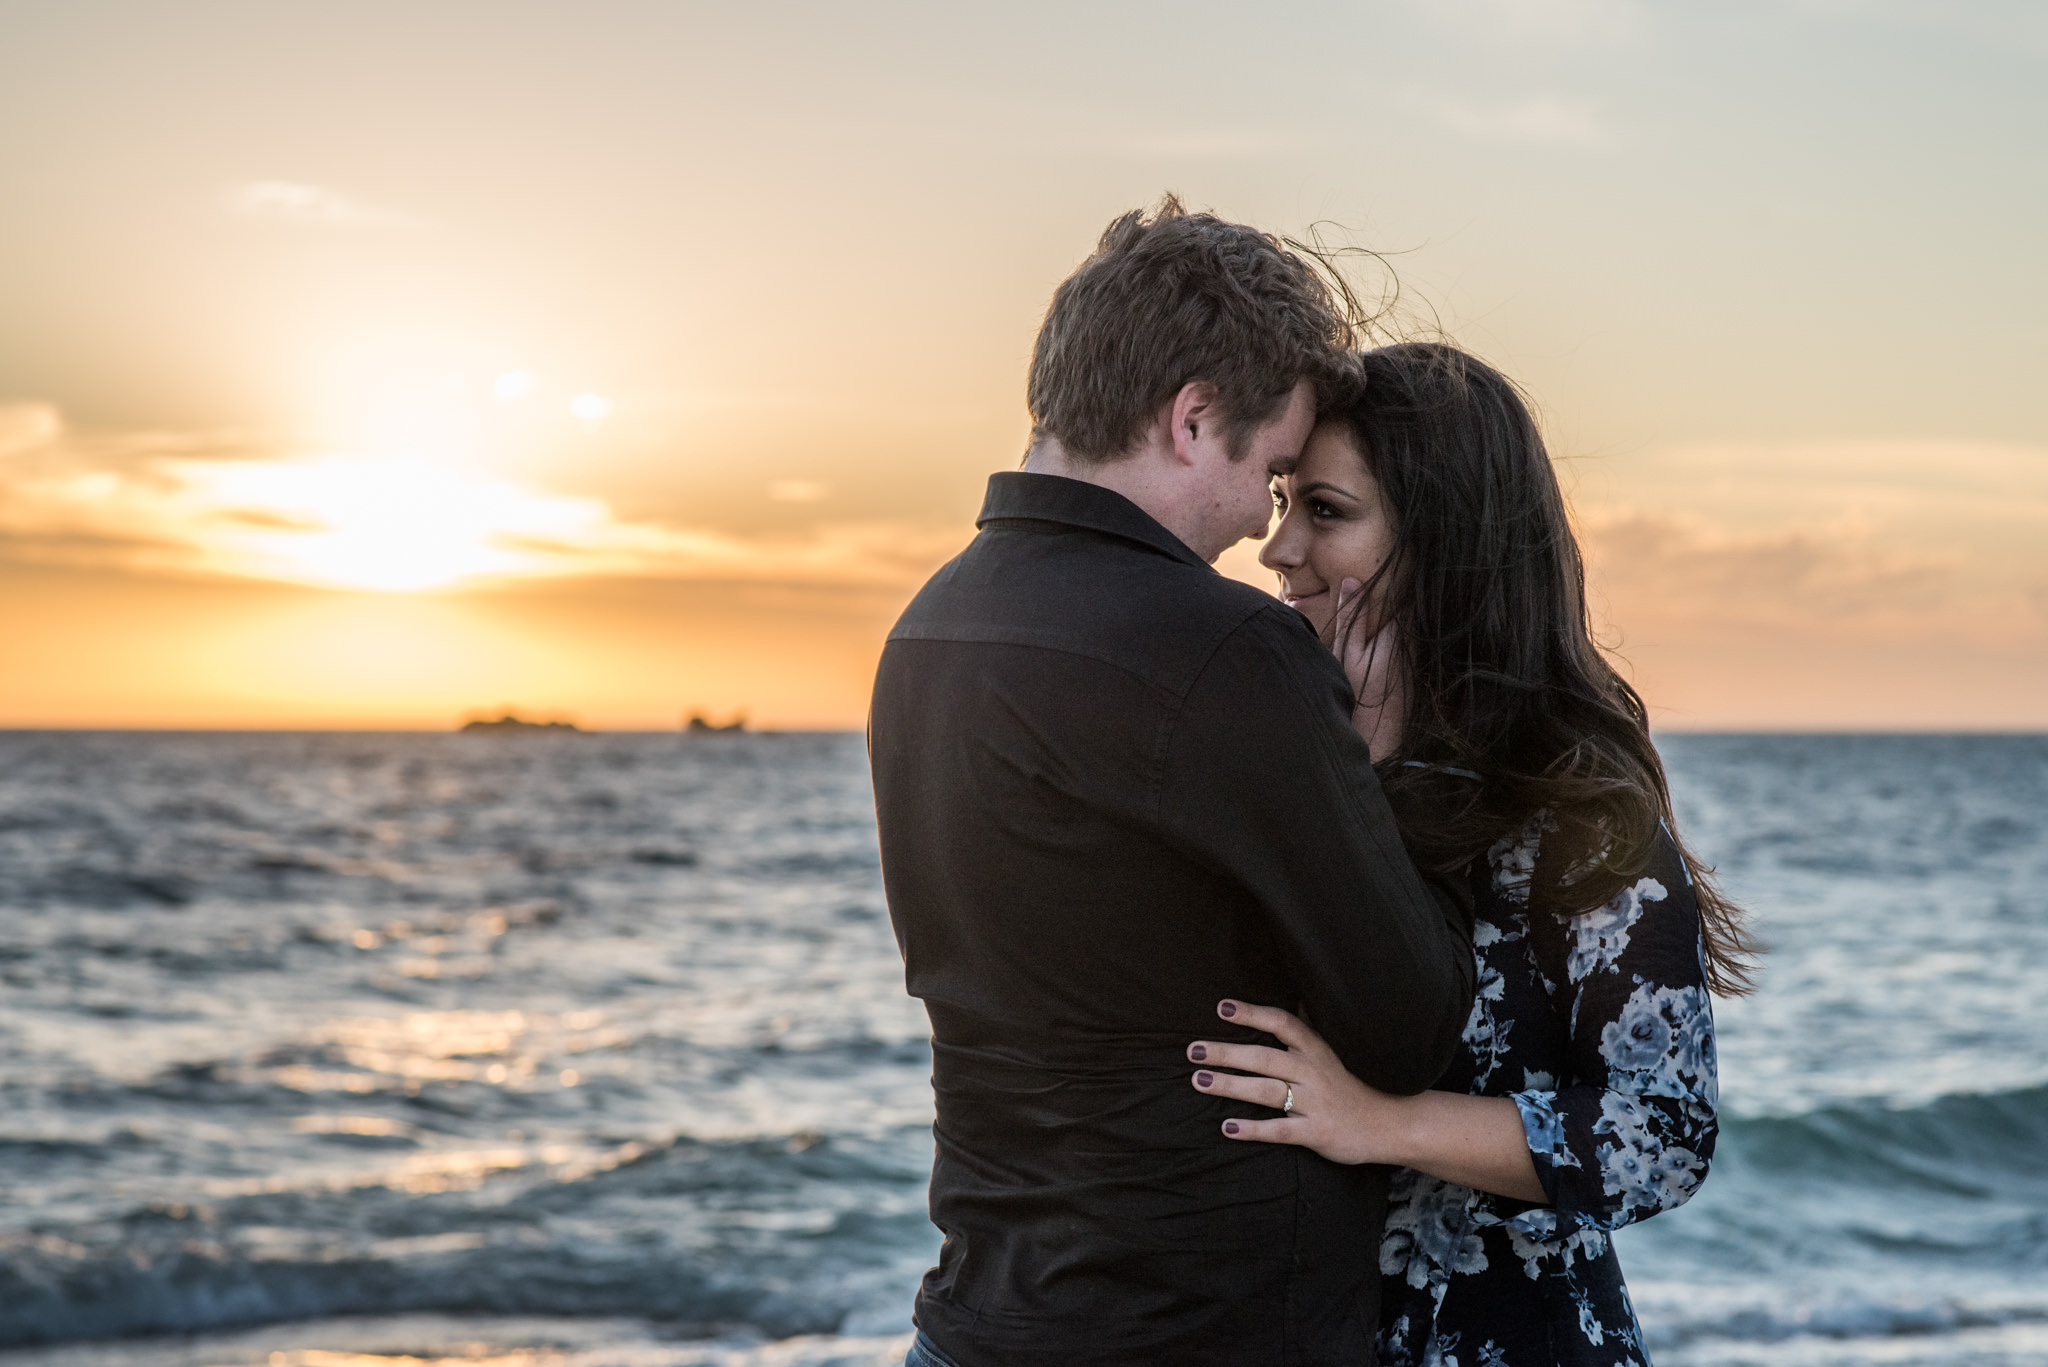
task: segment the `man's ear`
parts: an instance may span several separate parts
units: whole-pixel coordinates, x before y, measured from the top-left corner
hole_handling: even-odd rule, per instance
[[[1169,404],[1168,415],[1169,434],[1176,460],[1183,465],[1195,465],[1197,444],[1205,437],[1214,438],[1221,418],[1216,387],[1207,381],[1193,381],[1184,385]]]

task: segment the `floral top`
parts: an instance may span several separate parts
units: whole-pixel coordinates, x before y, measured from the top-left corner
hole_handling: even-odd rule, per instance
[[[1439,1088],[1514,1098],[1548,1203],[1540,1206],[1483,1193],[1405,1169],[1396,1174],[1380,1260],[1384,1276],[1379,1351],[1383,1367],[1545,1367],[1549,1364],[1648,1364],[1609,1232],[1684,1203],[1704,1180],[1716,1137],[1716,1059],[1697,906],[1677,845],[1665,833],[1644,876],[1599,910],[1567,918],[1529,909],[1529,890],[1546,818],[1539,816],[1524,832],[1497,843],[1473,870],[1478,994],[1457,1056]]]

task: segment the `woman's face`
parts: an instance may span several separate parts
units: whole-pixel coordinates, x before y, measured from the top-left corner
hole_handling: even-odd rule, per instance
[[[1327,632],[1342,581],[1349,578],[1368,583],[1395,547],[1391,513],[1346,423],[1328,422],[1316,426],[1292,475],[1274,481],[1274,497],[1282,518],[1259,552],[1260,563],[1279,574],[1284,599],[1305,615],[1320,633]]]

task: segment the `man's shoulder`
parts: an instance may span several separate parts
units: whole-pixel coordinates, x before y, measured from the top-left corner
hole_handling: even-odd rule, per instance
[[[1095,658],[1108,665],[1144,674],[1172,690],[1184,685],[1217,650],[1236,640],[1259,640],[1283,650],[1321,649],[1304,622],[1280,601],[1247,583],[1137,547],[1123,547],[1094,536],[1064,548],[1055,543],[1066,538],[1037,537],[1029,547],[1007,546],[986,532],[927,582],[891,631],[890,640],[1008,645],[1066,652]]]

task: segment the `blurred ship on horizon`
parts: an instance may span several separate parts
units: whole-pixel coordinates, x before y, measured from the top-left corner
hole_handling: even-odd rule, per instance
[[[574,723],[561,720],[539,722],[522,719],[509,709],[496,718],[474,718],[463,723],[458,729],[461,733],[493,733],[516,734],[532,732],[557,732],[580,733],[584,729]]]

